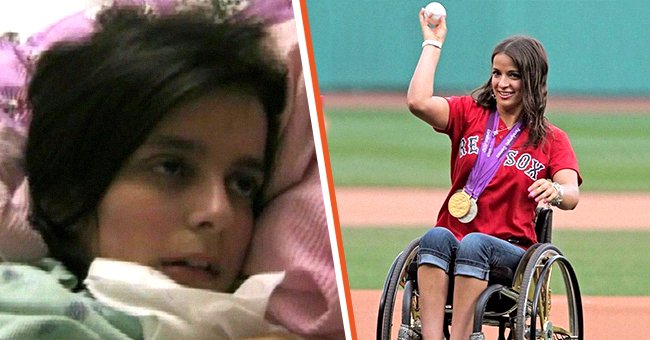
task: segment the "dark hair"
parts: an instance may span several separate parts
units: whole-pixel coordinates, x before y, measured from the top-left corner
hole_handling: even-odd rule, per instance
[[[547,81],[548,65],[546,53],[541,43],[536,39],[525,36],[514,36],[501,41],[494,49],[491,60],[493,61],[495,56],[502,53],[511,58],[520,71],[522,83],[523,105],[521,120],[529,129],[529,136],[527,144],[537,146],[544,138],[548,127],[548,123],[544,115],[547,101]],[[496,99],[492,96],[491,77],[485,84],[472,91],[472,95],[478,104],[491,110],[496,108]]]
[[[217,90],[233,90],[251,94],[259,98],[268,117],[268,134],[265,158],[267,177],[270,170],[276,143],[279,116],[285,105],[286,71],[267,45],[267,35],[259,24],[244,21],[215,23],[203,15],[181,14],[162,17],[145,16],[133,9],[108,10],[97,19],[97,31],[83,41],[61,43],[51,48],[40,57],[28,90],[28,99],[33,115],[26,146],[26,170],[29,180],[32,203],[30,220],[43,235],[52,256],[60,260],[75,274],[82,278],[86,276],[90,260],[81,238],[80,220],[93,215],[112,181],[129,156],[141,145],[152,130],[171,110],[187,102]]]

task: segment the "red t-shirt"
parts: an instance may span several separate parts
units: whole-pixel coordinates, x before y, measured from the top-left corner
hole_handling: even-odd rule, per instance
[[[529,197],[527,188],[536,180],[542,178],[550,178],[558,171],[564,169],[574,169],[578,174],[578,179],[581,184],[576,156],[565,132],[550,124],[550,129],[544,141],[536,148],[529,146],[524,147],[530,133],[525,128],[508,152],[504,161],[477,200],[478,214],[474,220],[466,224],[449,214],[447,204],[451,195],[465,186],[483,140],[488,118],[490,111],[476,104],[471,96],[447,97],[450,108],[449,121],[445,130],[440,132],[447,134],[450,138],[452,146],[451,157],[451,177],[452,187],[438,215],[438,225],[449,228],[459,240],[465,235],[471,232],[479,232],[491,235],[505,240],[515,238],[529,244],[537,242],[533,221],[537,203]],[[508,133],[505,123],[499,119],[495,144],[497,146]]]

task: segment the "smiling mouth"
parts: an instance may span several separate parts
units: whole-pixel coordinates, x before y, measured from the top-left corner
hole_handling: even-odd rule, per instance
[[[501,99],[507,99],[513,96],[514,94],[513,92],[509,92],[497,91],[498,94]]]

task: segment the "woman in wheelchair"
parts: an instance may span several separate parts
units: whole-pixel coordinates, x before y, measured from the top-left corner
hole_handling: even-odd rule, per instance
[[[533,220],[536,207],[544,203],[568,211],[578,204],[581,179],[575,154],[566,133],[553,125],[544,117],[547,98],[547,58],[543,46],[535,39],[524,36],[513,36],[502,41],[493,49],[491,75],[485,83],[466,96],[439,97],[433,94],[434,76],[447,32],[445,16],[435,27],[429,26],[422,9],[419,16],[424,41],[420,58],[408,88],[408,107],[411,112],[439,132],[448,135],[451,141],[451,189],[438,215],[437,225],[421,237],[418,268],[418,280],[423,339],[443,339],[443,321],[449,290],[453,286],[453,310],[451,339],[469,339],[477,299],[487,286],[491,268],[502,267],[516,268],[526,249],[537,242]]]

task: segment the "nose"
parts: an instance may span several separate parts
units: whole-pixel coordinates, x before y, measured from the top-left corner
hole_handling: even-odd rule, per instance
[[[499,78],[498,87],[503,88],[507,87],[509,84],[508,77],[503,76]]]
[[[188,199],[189,203],[188,225],[193,229],[202,230],[220,231],[231,225],[234,217],[232,204],[226,186],[216,181],[210,181],[210,183],[205,183],[201,185],[197,185],[195,190],[189,193]]]

